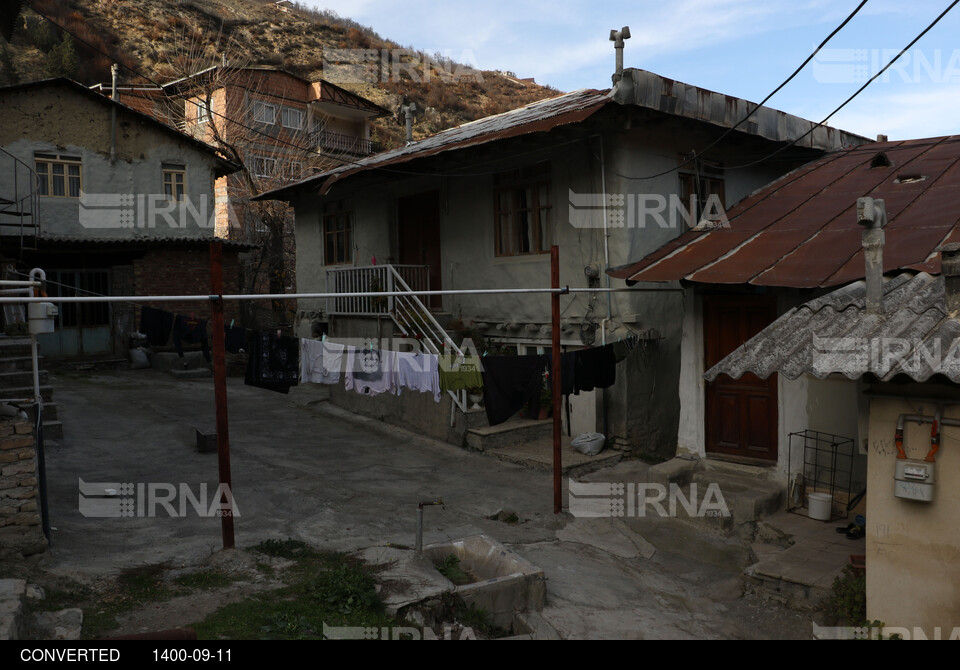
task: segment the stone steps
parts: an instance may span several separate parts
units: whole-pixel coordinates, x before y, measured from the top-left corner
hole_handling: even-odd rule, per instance
[[[487,451],[552,437],[552,421],[548,420],[541,421],[525,419],[513,419],[496,426],[480,426],[468,429],[466,436],[466,443],[469,448],[479,451]]]
[[[649,471],[650,481],[664,487],[668,496],[661,504],[677,517],[705,526],[722,535],[738,534],[745,539],[752,539],[756,532],[758,523],[781,509],[786,501],[783,484],[768,479],[770,472],[768,468],[749,466],[718,461],[675,458],[663,463],[652,466]]]

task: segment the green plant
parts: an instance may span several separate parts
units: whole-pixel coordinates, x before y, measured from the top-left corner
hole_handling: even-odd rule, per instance
[[[437,570],[453,583],[457,585],[467,584],[473,581],[469,574],[460,567],[460,559],[454,555],[449,555],[436,564]]]
[[[861,572],[853,570],[850,566],[845,566],[843,575],[836,577],[833,583],[830,595],[820,604],[826,618],[827,625],[862,626],[866,621],[866,596],[865,575]]]
[[[304,542],[290,538],[284,540],[269,539],[251,548],[254,551],[270,556],[289,559],[299,559],[308,557],[313,554],[313,550],[308,547]]]

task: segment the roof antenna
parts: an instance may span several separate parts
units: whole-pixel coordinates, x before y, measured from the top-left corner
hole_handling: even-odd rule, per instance
[[[612,77],[613,85],[616,86],[622,78],[623,74],[623,58],[624,40],[631,38],[630,30],[628,26],[624,26],[620,31],[611,30],[609,40],[615,42],[616,60],[616,70]]]

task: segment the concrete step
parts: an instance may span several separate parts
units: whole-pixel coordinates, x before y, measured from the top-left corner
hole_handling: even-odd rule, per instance
[[[483,451],[535,441],[539,439],[548,438],[552,435],[552,420],[539,421],[524,419],[513,419],[496,426],[487,426],[472,428],[467,431],[466,436],[467,446],[474,450]]]
[[[32,385],[30,386],[23,386],[7,388],[0,391],[0,398],[24,399],[33,397],[34,390]],[[54,386],[46,385],[41,385],[40,392],[45,404],[52,401]]]
[[[651,467],[649,471],[650,481],[664,487],[666,498],[660,502],[670,515],[704,526],[719,534],[726,535],[738,534],[747,539],[752,539],[760,521],[782,509],[785,499],[785,492],[781,484],[769,479],[771,469],[717,461],[676,458]]]
[[[12,357],[17,357],[30,356],[32,351],[31,342],[30,337],[20,337],[0,336],[0,359],[4,359]]]
[[[48,440],[63,440],[63,426],[62,422],[58,420],[50,421],[45,420],[43,424],[43,434],[45,445]]]
[[[12,356],[4,359],[0,359],[0,372],[32,371],[32,356],[28,355],[26,356]],[[38,356],[38,362],[41,367],[43,366],[43,356]]]
[[[24,370],[4,372],[0,372],[0,394],[3,389],[17,387],[32,386],[33,382],[33,374],[32,369]],[[46,370],[39,370],[38,373],[39,380],[41,385],[47,384],[49,375]]]
[[[54,402],[49,403],[44,403],[43,408],[43,418],[45,423],[49,421],[54,421],[58,420],[58,405]],[[26,412],[32,421],[34,419],[33,406],[31,405],[24,404],[19,406]]]

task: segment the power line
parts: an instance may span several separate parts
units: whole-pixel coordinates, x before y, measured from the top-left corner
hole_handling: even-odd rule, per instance
[[[704,154],[719,143],[731,133],[743,124],[760,108],[799,74],[803,69],[839,31],[843,29],[866,4],[869,0],[863,0],[846,19],[829,34],[792,74],[779,85],[738,122],[733,126],[724,131],[720,136],[699,152],[693,152],[692,156],[679,165],[672,168],[655,174],[639,177],[625,175],[615,172],[614,173],[623,178],[635,180],[647,180],[657,178],[671,173],[681,169],[687,165],[698,160],[698,155]]]
[[[895,56],[892,60],[858,89],[840,105],[836,108],[820,122],[813,126],[805,133],[784,146],[764,157],[748,163],[729,167],[726,169],[740,169],[752,166],[769,159],[800,141],[809,135],[817,128],[823,125],[833,116],[855,98],[873,82],[887,71],[908,50],[928,32],[957,5],[960,0],[953,0],[949,6],[930,24]]]

